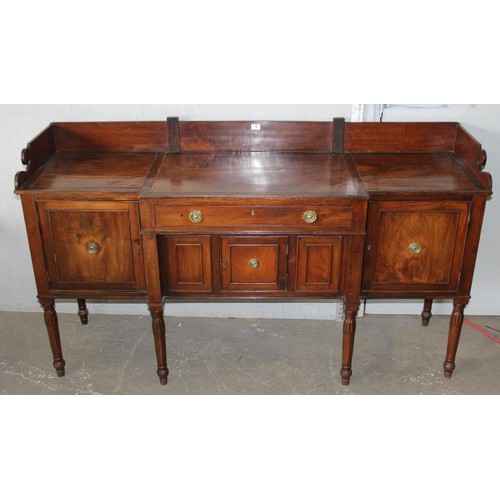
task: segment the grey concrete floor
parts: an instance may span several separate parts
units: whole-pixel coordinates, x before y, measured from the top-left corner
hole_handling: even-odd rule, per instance
[[[351,383],[348,387],[341,386],[339,373],[341,358],[341,322],[296,320],[212,319],[166,317],[168,356],[170,373],[168,386],[161,386],[156,375],[156,363],[150,318],[143,316],[93,315],[90,310],[89,326],[82,326],[76,314],[58,314],[63,350],[66,363],[66,376],[58,379],[52,367],[52,359],[42,313],[0,313],[0,393],[13,395],[58,394],[153,394],[200,395],[204,394],[255,395],[300,394],[338,395],[500,394],[500,345],[469,326],[464,325],[457,357],[457,367],[451,380],[444,379],[442,369],[447,339],[448,317],[434,316],[428,328],[422,327],[418,316],[367,316],[358,320]],[[500,330],[500,317],[466,317],[483,328],[487,325]],[[489,331],[499,337],[499,332]]]

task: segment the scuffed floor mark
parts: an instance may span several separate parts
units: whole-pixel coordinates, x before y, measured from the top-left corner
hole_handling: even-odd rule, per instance
[[[7,363],[3,362],[0,365],[0,373],[7,375],[10,375],[22,378],[24,380],[34,384],[41,384],[48,387],[47,380],[55,378],[55,375],[49,374],[43,370],[37,367],[20,362],[17,363],[17,366],[9,366]]]
[[[102,394],[93,389],[93,384],[91,381],[91,374],[83,367],[68,377],[69,382],[75,387],[75,394],[78,395],[92,394],[93,395],[98,395]]]
[[[219,394],[223,394],[227,393],[227,387],[223,384],[220,381],[215,372],[214,368],[212,364],[209,360],[205,359],[203,362],[205,365],[208,371],[208,375],[212,378],[215,383],[215,385]]]
[[[236,363],[222,356],[218,353],[215,353],[215,356],[220,360],[245,376],[245,378],[250,378],[254,383],[260,384],[268,388],[272,388],[274,386],[267,382],[256,377],[254,374],[243,369]]]
[[[76,372],[61,379],[50,371],[48,372],[37,367],[20,362],[10,367],[7,363],[2,362],[0,365],[0,374],[9,375],[20,378],[32,384],[42,387],[47,390],[53,392],[59,392],[63,389],[69,393],[78,394],[102,394],[94,390],[91,380],[91,375],[83,368]],[[67,387],[62,387],[62,379]],[[30,394],[29,389],[24,392]],[[1,391],[5,394],[7,392]]]
[[[134,358],[136,350],[138,346],[145,337],[148,334],[144,331],[140,337],[137,340],[131,350],[120,372],[120,376],[116,387],[113,392],[117,393],[121,390],[123,383],[124,378],[130,361]]]

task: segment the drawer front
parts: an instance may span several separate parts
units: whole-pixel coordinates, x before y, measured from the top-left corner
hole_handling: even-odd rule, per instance
[[[350,230],[352,223],[352,207],[347,205],[329,206],[244,206],[163,205],[154,205],[153,211],[154,229],[164,231],[176,231],[181,230],[195,231],[208,228],[222,230],[240,228],[244,229],[275,228],[289,228],[309,230],[319,229]]]
[[[286,289],[287,260],[287,237],[247,237],[221,237],[221,252],[222,286],[223,290],[230,291],[278,291]]]
[[[145,288],[144,270],[139,225],[138,208],[136,203],[128,202],[38,202],[38,206],[45,257],[52,289],[97,290],[140,290]]]
[[[398,202],[375,202],[370,204],[368,220],[368,227],[363,275],[363,289],[367,291],[406,291],[410,292],[441,291],[456,291],[458,288],[466,237],[469,204],[465,202],[416,202],[410,203]]]

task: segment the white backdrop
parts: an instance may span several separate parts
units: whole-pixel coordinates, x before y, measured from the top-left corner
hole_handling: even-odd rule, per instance
[[[231,104],[89,105],[12,105],[0,105],[0,239],[2,254],[0,261],[0,311],[40,311],[36,298],[36,292],[20,200],[13,193],[14,173],[24,168],[20,161],[20,152],[35,135],[53,121],[165,120],[167,116],[179,116],[181,120],[274,120],[331,120],[335,115],[350,119],[352,108],[350,104],[295,104],[291,105],[255,104]],[[460,121],[481,142],[488,153],[487,170],[496,178],[500,169],[500,105],[478,105],[474,107],[434,108],[415,109],[402,107],[388,108],[384,114],[384,121]],[[287,303],[268,302],[262,303],[248,301],[241,303],[228,302],[206,303],[170,303],[166,308],[167,315],[190,316],[251,317],[331,319],[336,317],[336,303],[331,301]],[[498,262],[495,258],[500,245],[498,227],[499,199],[494,197],[488,204],[475,278],[468,314],[500,314],[500,275]],[[395,303],[371,301],[366,308],[369,313],[420,314],[421,302],[402,301]],[[91,312],[147,314],[146,305],[139,303],[129,304],[97,303],[89,302]],[[57,308],[61,312],[76,311],[76,304],[59,302]],[[448,302],[435,306],[435,312],[448,314],[451,308]],[[372,109],[369,104],[365,108],[365,117],[372,118]]]

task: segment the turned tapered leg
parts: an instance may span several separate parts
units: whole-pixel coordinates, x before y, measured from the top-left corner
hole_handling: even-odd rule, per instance
[[[80,318],[82,325],[87,325],[88,323],[88,316],[89,312],[86,306],[86,300],[84,299],[77,299],[78,305],[78,314]]]
[[[454,300],[454,306],[450,321],[446,358],[443,364],[444,370],[444,377],[450,379],[455,368],[455,359],[463,323],[464,317],[464,309],[467,303],[459,303]]]
[[[165,325],[163,313],[163,305],[150,305],[149,308],[152,318],[152,326],[154,337],[155,347],[158,367],[157,372],[161,385],[167,385],[169,371],[167,365],[167,355],[165,333]]]
[[[432,311],[433,299],[425,299],[424,304],[423,310],[421,314],[422,322],[422,326],[428,326],[430,320],[432,316]]]
[[[44,310],[44,318],[48,333],[51,348],[53,356],[53,365],[58,376],[61,377],[65,375],[65,360],[63,359],[59,331],[57,314],[54,307],[55,303],[53,299],[39,299],[40,302]]]
[[[343,326],[343,344],[342,363],[342,367],[340,372],[341,376],[342,385],[346,386],[349,385],[351,374],[352,376],[352,361],[354,344],[356,325],[356,317],[359,310],[359,305],[357,306],[346,306],[345,318]]]

